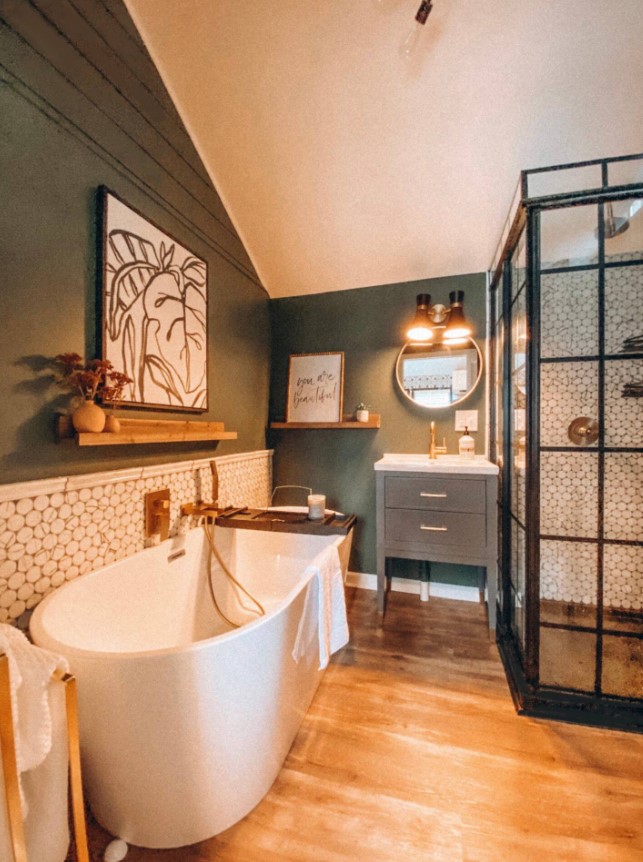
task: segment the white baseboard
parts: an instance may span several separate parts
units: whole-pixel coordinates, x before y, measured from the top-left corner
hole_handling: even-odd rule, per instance
[[[434,597],[467,601],[478,603],[480,599],[478,587],[446,584],[429,581],[429,595]],[[348,571],[346,582],[347,586],[371,590],[377,590],[377,575]],[[391,591],[401,592],[420,595],[420,580],[392,577],[391,582]]]

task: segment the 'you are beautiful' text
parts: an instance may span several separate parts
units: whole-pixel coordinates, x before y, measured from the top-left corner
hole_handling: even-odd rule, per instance
[[[338,385],[337,376],[329,372],[325,371],[314,377],[298,377],[296,381],[296,388],[293,394],[293,403],[295,407],[304,404],[323,404],[337,400],[337,391]]]

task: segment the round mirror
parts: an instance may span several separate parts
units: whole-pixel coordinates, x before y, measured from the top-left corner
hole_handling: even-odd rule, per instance
[[[460,403],[474,391],[482,376],[483,358],[479,346],[471,337],[466,342],[460,345],[406,343],[398,355],[396,366],[396,376],[398,384],[404,395],[418,406],[431,409],[447,407]]]

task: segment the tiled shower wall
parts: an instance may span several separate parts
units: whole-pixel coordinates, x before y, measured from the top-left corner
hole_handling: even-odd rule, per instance
[[[0,622],[17,620],[24,612],[33,608],[51,591],[77,576],[140,551],[144,546],[144,495],[151,491],[167,487],[170,492],[170,534],[176,533],[179,526],[181,503],[212,500],[211,460],[216,463],[219,480],[219,505],[246,505],[259,508],[269,505],[272,486],[272,450],[262,450],[214,458],[50,479],[0,486]]]
[[[596,539],[598,515],[598,454],[569,451],[543,453],[541,463],[541,530],[543,534]],[[590,357],[598,353],[597,274],[596,270],[543,275],[542,281],[542,357]],[[598,366],[593,361],[572,361],[541,366],[541,445],[570,448],[566,427],[577,416],[598,417]],[[606,455],[604,484],[605,538],[617,542],[638,542],[643,534],[643,459],[640,453],[624,452]],[[595,544],[544,540],[541,544],[541,598],[596,605],[597,548]],[[643,379],[643,359],[606,361],[605,376],[605,444],[610,447],[643,447],[643,399],[621,397],[624,383]],[[641,334],[639,318],[643,280],[643,266],[630,265],[606,271],[606,353],[619,354],[625,337]],[[643,610],[643,546],[607,543],[604,555],[604,606],[637,611]],[[610,256],[610,262],[627,261],[632,255]]]

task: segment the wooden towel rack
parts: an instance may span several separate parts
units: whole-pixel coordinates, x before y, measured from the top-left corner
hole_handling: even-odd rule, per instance
[[[22,814],[11,701],[9,662],[6,654],[0,653],[0,751],[3,769],[9,826],[14,858],[14,862],[28,862],[24,825]],[[78,862],[90,862],[89,857],[81,773],[77,704],[77,693],[76,680],[73,675],[60,672],[55,672],[52,678],[65,686],[65,695],[71,800],[76,849]]]

